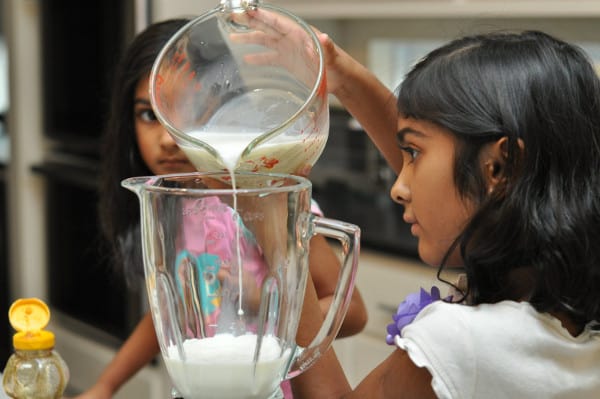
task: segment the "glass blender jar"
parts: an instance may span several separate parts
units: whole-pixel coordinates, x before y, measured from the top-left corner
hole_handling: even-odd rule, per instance
[[[310,211],[311,183],[306,178],[284,174],[271,174],[251,172],[235,172],[236,188],[227,183],[228,171],[157,176],[133,177],[123,181],[121,185],[137,194],[140,202],[145,277],[151,312],[163,359],[177,392],[185,399],[282,399],[281,382],[296,376],[314,364],[331,345],[337,334],[350,303],[358,262],[360,230],[355,225],[316,216]],[[308,260],[310,238],[317,233],[340,242],[341,268],[331,304],[318,333],[308,345],[297,345],[296,338],[309,271]]]

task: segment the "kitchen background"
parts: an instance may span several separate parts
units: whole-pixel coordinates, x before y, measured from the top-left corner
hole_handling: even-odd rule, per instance
[[[98,239],[95,215],[97,167],[100,156],[97,147],[111,69],[124,45],[149,22],[175,16],[193,16],[217,5],[218,0],[0,0],[0,269],[0,317],[5,317],[9,304],[18,297],[38,296],[48,302],[53,312],[51,329],[57,334],[57,347],[71,368],[71,393],[88,387],[107,364],[144,309],[144,293],[127,291],[118,277],[110,273],[102,257],[102,244]],[[402,80],[402,71],[429,48],[458,35],[483,30],[511,28],[541,29],[583,45],[600,62],[600,1],[536,0],[345,0],[273,0],[331,35],[340,45],[371,68],[391,88]],[[401,222],[401,209],[390,202],[387,191],[394,177],[355,123],[332,98],[330,141],[313,172],[314,194],[328,216],[357,223],[363,228],[363,249],[357,282],[371,315],[365,331],[358,336],[337,341],[340,357],[353,384],[392,349],[384,343],[385,327],[394,309],[407,293],[435,282],[435,273],[415,258],[415,243]],[[118,398],[167,398],[169,386],[158,359],[124,387]],[[7,322],[0,322],[0,365],[4,364],[10,353],[12,332]]]

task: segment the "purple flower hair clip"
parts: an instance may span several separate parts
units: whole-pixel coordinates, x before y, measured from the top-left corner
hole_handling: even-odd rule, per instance
[[[393,315],[393,322],[387,326],[387,331],[386,342],[390,345],[394,345],[394,337],[400,334],[403,328],[412,322],[420,311],[430,304],[441,299],[440,295],[440,291],[438,287],[432,286],[430,293],[421,288],[419,292],[409,294],[403,302],[398,307],[396,314]]]

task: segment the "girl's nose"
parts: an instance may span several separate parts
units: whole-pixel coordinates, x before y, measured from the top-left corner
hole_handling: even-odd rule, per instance
[[[405,178],[405,174],[402,170],[398,175],[394,183],[391,188],[390,193],[392,200],[402,205],[406,205],[411,199],[411,195],[410,190]]]
[[[165,147],[177,147],[177,145],[173,138],[165,128],[162,128],[160,138],[160,144]]]

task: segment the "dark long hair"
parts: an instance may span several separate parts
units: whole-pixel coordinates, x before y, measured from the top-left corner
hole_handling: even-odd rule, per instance
[[[538,31],[526,31],[521,33],[499,32],[462,38],[431,52],[408,73],[398,93],[398,107],[401,115],[430,121],[452,131],[458,139],[454,177],[459,194],[476,202],[478,209],[456,242],[462,254],[468,279],[468,296],[473,303],[492,303],[507,299],[518,299],[516,287],[524,285],[530,302],[537,310],[566,312],[576,322],[583,323],[600,318],[600,81],[585,53],[577,47]],[[508,152],[502,189],[489,196],[486,190],[479,158],[481,146],[502,137],[508,138]],[[524,152],[519,147],[519,139],[524,145]]]
[[[139,81],[148,75],[158,54],[169,38],[190,20],[184,19],[173,19],[153,24],[136,36],[126,50],[116,70],[111,99],[109,116],[103,137],[102,152],[101,186],[99,208],[100,221],[103,233],[112,249],[111,254],[118,270],[124,266],[123,251],[128,249],[122,247],[125,239],[131,241],[129,250],[139,252],[140,238],[136,236],[127,238],[126,234],[139,225],[139,202],[134,194],[121,187],[120,182],[127,177],[153,175],[141,157],[135,134],[134,103],[135,90]],[[131,266],[141,269],[141,257],[136,263],[140,264]]]

